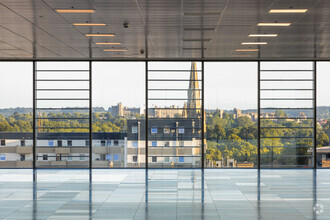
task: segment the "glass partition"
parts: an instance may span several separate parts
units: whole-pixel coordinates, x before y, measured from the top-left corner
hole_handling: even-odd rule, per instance
[[[317,104],[317,136],[316,149],[317,167],[322,168],[330,168],[330,146],[329,142],[330,130],[330,88],[329,84],[330,80],[330,76],[329,72],[330,66],[330,62],[317,62]]]
[[[92,74],[93,102],[93,135],[92,148],[93,168],[140,168],[145,166],[145,68],[145,62],[93,62]]]
[[[32,62],[0,62],[0,83],[1,81],[0,91],[0,168],[32,168],[33,164],[33,124],[32,126],[33,118],[33,70]]]
[[[205,108],[206,138],[207,142],[205,160],[205,167],[214,168],[252,168],[257,167],[258,143],[258,129],[257,100],[258,90],[257,77],[258,75],[257,62],[205,62]]]
[[[35,71],[35,77],[36,85],[35,98],[36,107],[35,111],[36,125],[36,167],[41,168],[89,168],[89,121],[90,117],[89,112],[89,78],[89,62],[36,62]]]
[[[202,168],[202,148],[204,136],[205,157],[205,168],[256,168],[260,159],[260,168],[313,168],[315,155],[317,167],[330,168],[329,136],[330,132],[328,71],[330,62],[289,61],[283,62],[272,62],[260,61],[260,85],[258,94],[258,62],[204,62],[205,81],[201,62],[83,62],[38,61],[34,62],[0,62],[0,77],[2,84],[0,88],[0,168],[33,168],[33,147],[36,147],[36,168],[88,168],[91,157],[93,168],[144,168],[147,162],[149,168]],[[35,70],[35,100],[33,100],[33,67],[35,63]],[[33,111],[35,115],[35,130],[36,142],[33,146]],[[260,135],[260,155],[258,155],[258,135]],[[258,98],[260,94],[260,113],[258,116]],[[203,103],[203,85],[205,85],[205,99]],[[88,154],[92,143],[92,155]],[[92,82],[93,91],[89,91]],[[93,94],[92,101],[89,94]]]
[[[308,168],[313,167],[314,129],[314,67],[313,62],[260,62],[260,121],[261,167],[268,168],[276,168],[280,167],[287,168]]]
[[[197,168],[201,167],[202,145],[202,88],[201,62],[148,62],[148,127],[147,131],[148,149],[148,164],[149,168]]]

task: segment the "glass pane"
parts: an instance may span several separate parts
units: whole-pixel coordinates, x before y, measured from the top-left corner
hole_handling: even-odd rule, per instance
[[[89,85],[89,62],[36,62],[36,77],[37,81],[36,86],[36,136],[37,142],[36,146],[37,160],[36,166],[42,168],[89,168]]]
[[[202,141],[201,137],[202,127],[202,112],[201,105],[202,101],[201,62],[148,62],[148,73],[148,163],[149,168],[196,168],[201,167],[201,154]]]
[[[286,168],[313,167],[313,156],[314,118],[314,91],[313,62],[260,62],[261,69],[260,74],[261,84],[260,97],[260,127],[261,167],[267,168],[269,167],[276,168],[281,167]]]
[[[206,150],[205,167],[250,168],[257,167],[257,139],[258,135],[257,122],[258,118],[257,113],[257,100],[258,94],[257,77],[258,71],[256,62],[211,62],[205,64],[205,101],[206,123],[206,135],[207,145]]]
[[[33,118],[33,112],[32,108],[33,104],[33,69],[32,62],[0,62],[0,80],[1,84],[0,89],[0,143],[0,168],[32,168],[33,160],[33,130],[32,126]]]
[[[317,65],[317,120],[318,124],[317,131],[317,144],[316,142],[317,150],[316,148],[317,156],[317,167],[328,168],[330,167],[330,149],[329,145],[330,125],[330,98],[329,100],[330,88],[329,83],[330,79],[329,70],[330,66],[330,62],[318,62]]]
[[[145,167],[145,62],[93,62],[93,140],[92,144],[93,158],[93,168],[122,168],[124,167],[135,168]]]

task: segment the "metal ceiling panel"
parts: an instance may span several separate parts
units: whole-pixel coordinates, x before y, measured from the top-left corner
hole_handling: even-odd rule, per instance
[[[278,59],[293,58],[315,58],[330,59],[329,41],[330,37],[330,1],[325,0],[191,0],[46,0],[0,0],[0,59],[24,58],[31,57],[35,58],[78,59],[90,58],[105,59],[116,57],[144,58],[148,49],[148,58],[163,58],[167,59],[186,58],[201,58],[203,54],[205,58],[219,59],[242,58]],[[270,9],[290,9],[308,9],[307,13],[297,14],[269,14]],[[58,13],[55,9],[94,9],[94,13],[85,14],[77,13]],[[287,27],[259,27],[258,22],[288,22],[292,24]],[[252,38],[247,35],[257,33],[275,33],[279,36],[272,38]],[[114,37],[88,37],[84,35],[89,33],[114,34]],[[245,41],[267,41],[268,45],[241,45]],[[73,23],[104,23],[106,26],[74,26]],[[236,52],[240,48],[259,48],[260,52]],[[103,51],[110,48],[125,48],[125,52]],[[120,43],[120,45],[96,45],[101,42],[107,42]],[[124,28],[124,23],[129,23],[130,28]],[[205,49],[202,54],[202,45]]]

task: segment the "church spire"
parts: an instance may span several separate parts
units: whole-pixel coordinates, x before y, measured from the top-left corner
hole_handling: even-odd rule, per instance
[[[192,62],[191,65],[190,79],[189,83],[188,94],[188,103],[187,108],[188,108],[187,112],[188,114],[188,118],[196,118],[201,116],[201,99],[199,87],[198,74],[196,62]]]

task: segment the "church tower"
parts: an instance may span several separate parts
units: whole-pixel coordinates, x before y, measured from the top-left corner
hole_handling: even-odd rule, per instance
[[[190,118],[194,118],[201,117],[201,97],[199,87],[198,74],[196,62],[192,62],[191,66],[190,79],[189,83],[188,94],[187,117]]]

